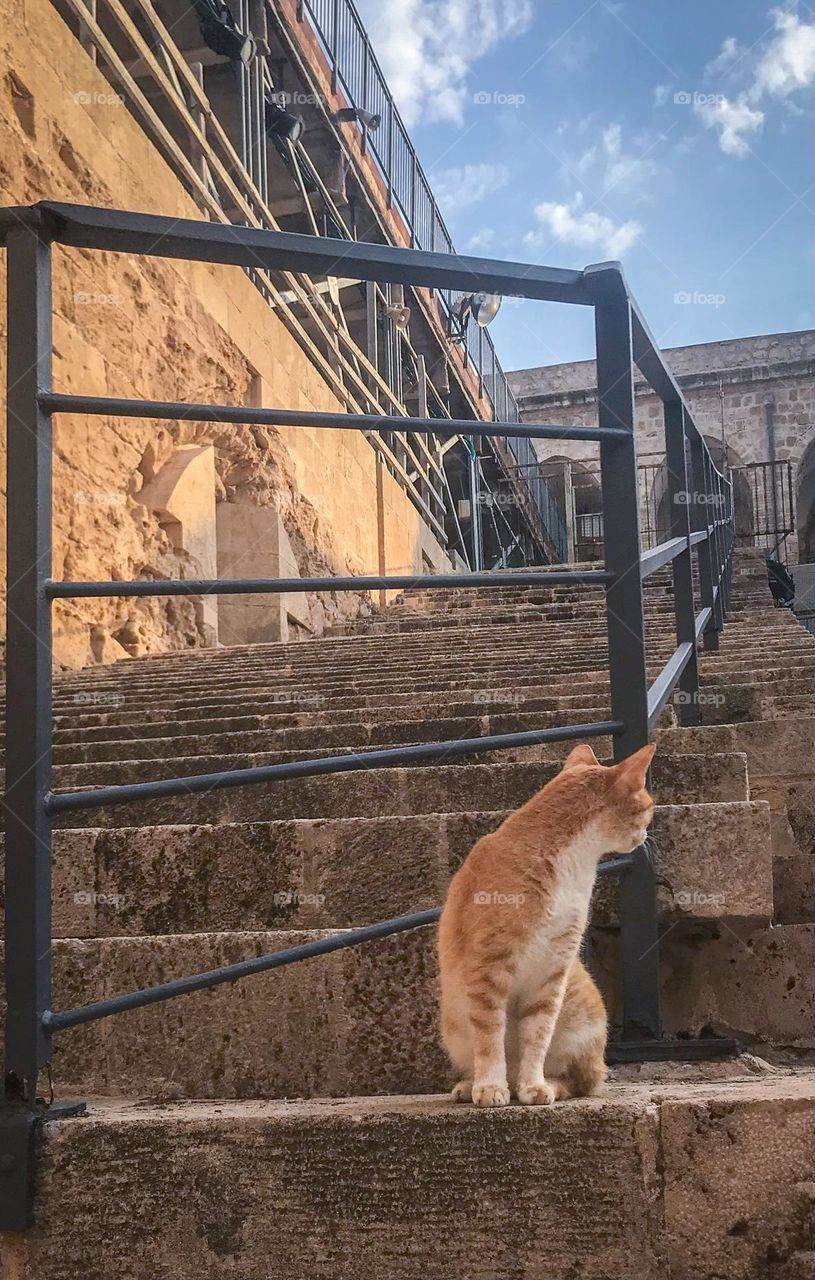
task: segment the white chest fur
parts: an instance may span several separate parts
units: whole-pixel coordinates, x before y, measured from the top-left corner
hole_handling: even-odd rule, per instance
[[[513,985],[513,995],[520,995],[566,967],[577,953],[586,926],[590,902],[596,874],[597,856],[591,832],[586,832],[559,853],[557,864],[557,876],[549,903],[520,958]]]

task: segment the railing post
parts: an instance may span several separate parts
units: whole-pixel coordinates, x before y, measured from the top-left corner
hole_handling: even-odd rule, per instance
[[[726,479],[726,512],[727,522],[726,531],[727,557],[725,606],[726,612],[730,609],[732,586],[733,556],[735,543],[734,506],[733,497],[733,484],[732,479]]]
[[[481,571],[483,567],[483,537],[481,499],[481,492],[478,467],[478,457],[474,450],[468,456],[472,541],[473,567],[475,571]]]
[[[332,9],[332,36],[329,49],[331,61],[331,87],[332,93],[337,93],[339,69],[338,65],[339,51],[339,30],[340,0],[333,0]]]
[[[44,1111],[37,1101],[37,1076],[50,1059],[50,1042],[43,1030],[42,1016],[51,1004],[51,820],[44,807],[51,780],[51,609],[44,586],[51,573],[52,466],[51,419],[39,407],[38,392],[51,390],[51,249],[34,226],[21,224],[7,231],[7,536],[5,877],[5,1064],[0,1124],[0,1231],[21,1231],[31,1224],[35,1125]]]
[[[719,501],[718,478],[710,453],[706,451],[705,456],[708,496],[707,507],[709,520],[713,527],[711,551],[713,584],[715,593],[714,613],[717,633],[722,631],[724,623],[723,595],[721,590],[722,546],[722,529],[718,522],[721,516]]]
[[[714,605],[714,563],[712,539],[710,536],[698,544],[698,562],[701,606],[712,610],[711,617],[703,633],[703,646],[706,651],[715,651],[719,648],[718,630]],[[691,511],[692,524],[694,531],[706,530],[710,523],[710,513],[707,501],[706,468],[706,448],[697,431],[690,438],[690,452],[693,489]]]
[[[687,446],[684,408],[679,400],[666,402],[664,406],[668,510],[668,538],[683,537],[687,542],[687,547],[672,561],[674,605],[677,644],[692,643],[693,653],[680,677],[676,702],[679,722],[683,725],[701,724],[701,713],[699,703],[699,675],[696,648],[692,561],[692,551],[690,543],[690,494],[688,485]]]
[[[614,760],[622,760],[648,742],[647,678],[640,552],[636,452],[634,432],[635,410],[631,309],[620,272],[603,266],[587,269],[586,276],[594,291],[599,426],[625,428],[628,437],[602,441],[600,449],[606,568],[615,576],[607,589],[607,619],[612,717],[625,725],[614,744]],[[623,991],[623,1036],[627,1039],[657,1039],[661,1033],[655,872],[646,849],[642,847],[620,882],[620,909]]]

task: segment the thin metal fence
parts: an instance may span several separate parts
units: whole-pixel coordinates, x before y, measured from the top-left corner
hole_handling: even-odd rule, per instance
[[[418,912],[293,948],[74,1008],[53,1010],[51,966],[51,873],[53,824],[57,815],[168,796],[555,742],[611,737],[616,761],[645,745],[675,688],[684,692],[678,712],[685,723],[699,722],[697,642],[716,648],[729,596],[733,538],[731,486],[716,467],[616,265],[603,265],[580,272],[273,232],[47,202],[0,212],[0,239],[7,256],[8,302],[7,416],[8,446],[5,907],[6,1017],[4,1093],[0,1113],[0,1170],[4,1175],[0,1230],[21,1230],[31,1223],[35,1129],[53,1110],[39,1098],[38,1082],[50,1062],[53,1037],[75,1026],[436,921],[438,910]],[[206,774],[78,791],[54,790],[52,772],[52,604],[57,599],[400,589],[417,585],[416,577],[394,576],[275,580],[158,580],[75,582],[52,579],[52,424],[55,414],[79,414],[128,419],[173,419],[352,430],[391,429],[395,419],[363,415],[140,400],[66,393],[52,386],[52,245],[304,273],[320,279],[334,272],[338,256],[358,279],[454,290],[474,282],[486,291],[593,307],[598,375],[598,425],[513,424],[511,440],[562,439],[599,442],[606,543],[605,567],[590,570],[469,573],[421,577],[424,587],[599,586],[605,589],[611,714],[607,720]],[[672,1051],[661,1030],[655,870],[645,848],[613,860],[604,873],[619,875],[624,1040],[615,1050],[623,1057],[665,1056]],[[634,427],[634,363],[664,402],[671,537],[641,555]],[[642,580],[667,564],[672,565],[677,647],[653,683],[647,679]],[[452,436],[462,431],[461,421],[399,417],[398,425],[418,435]],[[507,424],[467,422],[470,435],[496,436]],[[720,1052],[731,1043],[706,1039],[695,1043],[700,1055]],[[694,601],[694,554],[698,559],[701,608]]]

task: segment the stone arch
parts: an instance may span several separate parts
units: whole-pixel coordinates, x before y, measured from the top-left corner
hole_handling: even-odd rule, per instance
[[[745,471],[739,469],[746,465],[740,453],[728,442],[726,458],[722,438],[717,435],[703,435],[716,467],[721,471],[726,467],[733,482],[733,505],[736,516],[736,535],[744,540],[750,539],[754,525],[750,484]],[[641,478],[640,498],[642,506],[646,506],[650,513],[649,520],[645,521],[646,527],[653,526],[653,543],[667,539],[670,522],[668,518],[668,473],[664,461],[652,473]]]

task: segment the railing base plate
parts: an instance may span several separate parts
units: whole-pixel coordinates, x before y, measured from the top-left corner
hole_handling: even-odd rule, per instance
[[[736,1040],[711,1036],[698,1039],[686,1039],[634,1040],[610,1042],[607,1047],[606,1060],[609,1065],[642,1062],[675,1061],[705,1061],[736,1057],[740,1052],[740,1045]]]
[[[0,1232],[22,1232],[33,1226],[34,1168],[38,1128],[43,1122],[82,1115],[86,1109],[85,1102],[65,1102],[48,1105],[0,1104]]]

